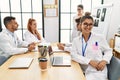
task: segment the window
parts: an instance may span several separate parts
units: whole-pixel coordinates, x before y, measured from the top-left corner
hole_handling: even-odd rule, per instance
[[[42,0],[0,0],[0,4],[1,6],[0,8],[1,12],[0,10],[1,16],[1,21],[3,30],[5,28],[3,24],[3,21],[4,17],[12,15],[11,16],[17,17],[16,18],[16,19],[19,25],[18,30],[16,32],[19,37],[22,41],[23,37],[24,32],[27,30],[27,23],[29,18],[33,18],[36,19],[37,23],[37,26],[40,33],[42,34],[42,24],[43,26],[42,22],[43,24],[42,19]]]

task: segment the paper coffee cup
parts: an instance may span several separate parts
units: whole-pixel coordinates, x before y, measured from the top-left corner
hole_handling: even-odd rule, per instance
[[[38,58],[40,68],[43,69],[47,69],[47,60],[48,62],[47,58]]]

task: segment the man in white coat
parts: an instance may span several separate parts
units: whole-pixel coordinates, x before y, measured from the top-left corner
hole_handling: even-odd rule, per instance
[[[33,43],[29,44],[26,42],[19,40],[19,39],[15,33],[14,33],[18,28],[18,23],[16,21],[15,17],[9,16],[8,16],[4,18],[4,24],[6,28],[7,29],[3,30],[2,31],[0,34],[0,55],[2,56],[9,57],[10,55],[19,54],[26,53],[27,51],[31,51],[35,48],[35,44]]]
[[[86,80],[107,80],[107,69],[106,64],[109,64],[112,56],[112,50],[109,46],[105,38],[99,35],[92,33],[91,31],[93,27],[94,22],[92,17],[90,16],[83,16],[81,19],[80,25],[81,27],[81,31],[82,31],[80,35],[81,36],[79,36],[75,38],[74,39],[72,45],[71,56],[73,60],[79,63],[80,63],[81,67],[83,70],[85,74]]]

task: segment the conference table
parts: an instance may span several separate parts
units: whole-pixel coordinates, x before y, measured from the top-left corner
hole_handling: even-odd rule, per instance
[[[85,80],[85,77],[82,71],[80,66],[77,62],[73,61],[71,61],[71,67],[55,67],[51,66],[49,60],[48,61],[48,66],[47,70],[43,71],[41,71],[38,60],[39,54],[39,52],[29,52],[25,54],[23,54],[15,55],[9,58],[4,64],[0,66],[0,80]],[[30,57],[34,58],[29,68],[27,69],[10,69],[8,68],[13,61],[18,58],[22,58],[23,57]],[[69,56],[71,55],[67,52],[57,52],[53,54],[56,55],[64,55]]]

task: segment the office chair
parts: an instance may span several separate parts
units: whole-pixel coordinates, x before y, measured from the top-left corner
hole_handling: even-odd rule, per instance
[[[111,60],[110,64],[107,65],[108,69],[108,80],[120,80],[120,59],[114,56],[113,56]]]
[[[7,59],[5,56],[0,56],[0,67]]]

